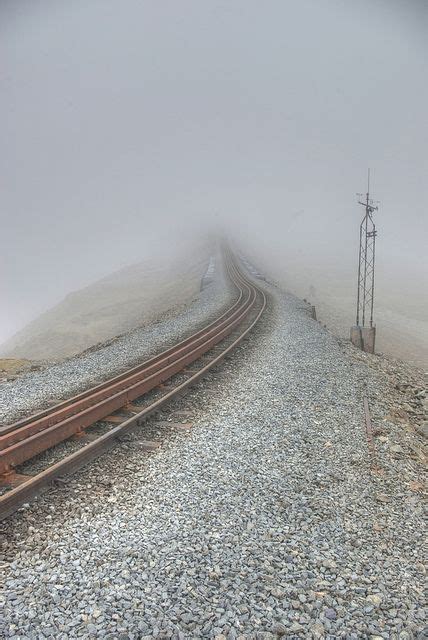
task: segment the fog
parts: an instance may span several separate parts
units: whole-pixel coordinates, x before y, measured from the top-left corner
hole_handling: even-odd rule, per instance
[[[409,345],[410,359],[427,347],[426,318],[428,150],[428,4],[423,0],[332,0],[202,1],[79,0],[60,2],[44,0],[0,0],[0,125],[1,135],[0,208],[1,222],[0,343],[69,293],[121,267],[169,252],[185,254],[208,233],[225,232],[273,278],[303,297],[312,285],[325,322],[341,332],[353,321],[359,222],[363,213],[355,194],[366,190],[367,167],[372,167],[372,194],[381,204],[375,219],[378,227],[376,320],[380,337],[383,323],[389,326],[388,350],[405,357],[400,340]]]

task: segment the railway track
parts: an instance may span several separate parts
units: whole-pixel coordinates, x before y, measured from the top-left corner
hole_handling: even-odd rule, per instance
[[[208,325],[177,344],[143,363],[80,394],[10,425],[0,427],[0,483],[5,489],[0,498],[0,520],[5,518],[61,477],[80,468],[118,442],[122,436],[134,429],[173,398],[184,393],[238,345],[257,322],[266,307],[266,295],[242,273],[231,253],[225,253],[226,270],[237,291],[235,302],[221,315]],[[46,458],[42,470],[31,473],[32,461]],[[60,444],[72,439],[76,450],[64,453]]]

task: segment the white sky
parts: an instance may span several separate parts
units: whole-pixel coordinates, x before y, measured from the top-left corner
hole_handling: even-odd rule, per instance
[[[355,191],[364,191],[367,167],[373,166],[373,196],[382,201],[379,216],[379,275],[392,286],[404,274],[414,295],[422,295],[427,271],[426,245],[428,190],[428,2],[403,0],[281,0],[175,1],[103,0],[60,2],[45,0],[2,0],[0,7],[0,209],[1,223],[0,342],[68,293],[125,264],[135,262],[161,243],[175,249],[186,236],[221,219],[229,229],[244,229],[248,242],[260,241],[262,251],[298,258],[337,278],[355,267],[356,232],[361,214],[355,202]]]

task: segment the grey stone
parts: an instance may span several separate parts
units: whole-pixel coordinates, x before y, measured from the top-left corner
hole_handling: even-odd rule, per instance
[[[282,623],[278,622],[273,625],[272,629],[272,633],[281,636],[285,635],[287,632],[287,626]]]
[[[325,612],[325,617],[329,620],[334,620],[337,618],[337,614],[336,611],[332,608],[328,608]]]

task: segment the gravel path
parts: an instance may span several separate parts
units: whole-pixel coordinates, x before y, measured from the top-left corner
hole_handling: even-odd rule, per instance
[[[0,422],[7,423],[38,409],[43,408],[50,402],[65,399],[129,367],[137,364],[189,334],[189,325],[193,331],[205,324],[225,306],[230,302],[233,293],[221,267],[213,269],[211,259],[210,281],[191,304],[176,308],[161,316],[156,322],[132,331],[98,348],[93,348],[80,355],[66,360],[56,365],[48,366],[40,371],[26,373],[16,380],[0,383]],[[222,265],[217,255],[216,263]]]
[[[413,436],[386,419],[389,384],[384,376],[310,318],[303,303],[268,286],[272,306],[250,339],[195,391],[163,413],[162,420],[191,422],[188,430],[154,420],[94,465],[4,523],[5,613],[0,631],[1,638],[58,638],[241,638],[391,638],[403,640],[424,637],[423,510],[419,462],[408,455]],[[384,439],[377,452],[382,474],[371,473],[363,424],[362,397],[367,382],[375,420],[382,420]],[[141,437],[160,441],[155,453],[144,453]]]

